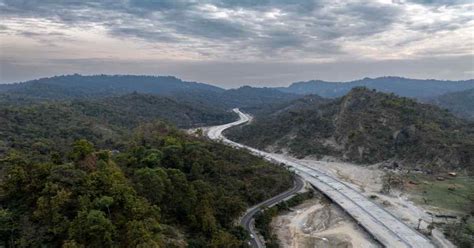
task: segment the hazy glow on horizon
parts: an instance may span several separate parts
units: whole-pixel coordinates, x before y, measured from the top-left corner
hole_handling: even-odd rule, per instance
[[[24,0],[0,0],[0,82],[11,82],[58,74],[83,73],[174,75],[189,80],[208,82],[226,86],[248,84],[261,85],[265,84],[284,85],[293,81],[314,79],[347,80],[368,76],[392,75],[422,78],[455,79],[473,78],[474,73],[474,3],[470,1],[426,0],[380,0],[376,1],[310,0],[295,1],[281,0],[254,1],[250,0],[205,0],[201,1],[185,0],[106,0],[102,1],[82,0],[46,1]]]

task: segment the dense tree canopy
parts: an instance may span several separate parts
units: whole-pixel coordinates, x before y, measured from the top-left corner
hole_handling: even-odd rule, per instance
[[[84,139],[75,140],[70,149],[60,150],[48,149],[46,154],[28,153],[27,149],[11,150],[0,160],[3,178],[1,186],[2,191],[0,215],[0,235],[4,246],[37,247],[41,246],[68,247],[243,247],[246,236],[234,222],[248,206],[285,190],[291,183],[290,174],[283,169],[269,164],[247,153],[187,135],[163,123],[158,122],[139,126],[132,135],[122,136],[123,149],[114,151],[96,148],[93,143]],[[38,161],[34,156],[42,156]]]

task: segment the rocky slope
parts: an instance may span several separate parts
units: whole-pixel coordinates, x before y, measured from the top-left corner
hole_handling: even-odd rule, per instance
[[[269,115],[257,117],[252,124],[230,130],[227,134],[230,138],[243,143],[260,148],[283,152],[287,151],[292,154],[301,157],[312,155],[320,156],[329,155],[348,161],[365,164],[387,162],[396,167],[415,168],[427,171],[432,171],[454,169],[466,170],[472,172],[474,168],[474,125],[456,117],[446,111],[431,105],[421,104],[407,98],[398,97],[392,94],[381,93],[364,88],[355,88],[345,96],[331,101],[317,101],[309,97],[297,100],[291,104]]]

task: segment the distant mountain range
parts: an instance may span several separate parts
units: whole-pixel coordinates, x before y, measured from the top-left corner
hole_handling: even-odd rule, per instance
[[[430,79],[424,80],[395,77],[366,78],[349,82],[331,82],[316,80],[294,83],[287,87],[267,88],[257,88],[246,86],[236,89],[226,90],[219,87],[203,83],[187,82],[172,76],[147,76],[125,75],[106,75],[84,76],[76,74],[38,79],[20,83],[8,84],[0,84],[0,93],[7,92],[11,95],[48,99],[53,99],[95,97],[118,95],[135,92],[160,95],[201,94],[211,94],[215,96],[225,92],[224,96],[217,97],[238,105],[243,101],[249,103],[253,97],[255,102],[265,103],[272,98],[285,96],[276,92],[278,91],[294,95],[316,94],[322,97],[329,98],[339,97],[345,95],[354,87],[364,87],[387,93],[392,93],[402,96],[414,98],[426,99],[448,93],[466,90],[474,88],[474,80],[446,81]],[[242,95],[248,95],[247,99],[242,99]]]
[[[178,102],[205,109],[214,109],[227,110],[231,108],[238,107],[252,113],[260,112],[274,108],[299,98],[303,95],[314,94],[326,98],[334,98],[343,96],[355,87],[364,87],[382,92],[391,93],[405,97],[416,98],[420,101],[438,105],[449,110],[463,118],[472,118],[474,98],[471,93],[453,93],[456,92],[474,89],[474,80],[455,81],[423,80],[394,77],[366,78],[349,82],[329,82],[317,80],[294,83],[288,87],[268,88],[258,88],[247,86],[228,90],[204,83],[189,82],[170,76],[103,75],[85,76],[76,74],[46,78],[13,84],[0,84],[0,103],[5,104],[29,103],[39,101],[86,99],[97,99],[128,94],[136,92],[167,97]]]
[[[7,92],[11,95],[22,97],[32,97],[40,99],[64,99],[108,96],[125,94],[135,92],[164,95],[169,95],[181,92],[198,92],[202,91],[209,92],[222,92],[225,90],[208,84],[183,81],[175,77],[169,76],[146,76],[124,75],[106,75],[84,76],[77,74],[72,75],[59,76],[34,80],[21,83],[9,84],[0,84],[0,92]]]
[[[75,75],[59,76],[29,81],[21,83],[9,84],[0,84],[0,101],[13,103],[52,100],[96,99],[114,96],[119,96],[136,92],[139,93],[156,95],[168,97],[187,104],[213,108],[229,109],[235,107],[251,108],[264,105],[273,104],[277,102],[296,99],[298,95],[290,93],[286,93],[273,88],[255,88],[247,86],[236,89],[227,90],[214,86],[208,84],[184,81],[174,77],[168,76],[161,76],[107,75],[85,76],[74,74]]]
[[[461,91],[474,88],[474,80],[450,81],[446,81],[429,79],[427,80],[411,79],[399,77],[380,77],[378,78],[366,78],[359,80],[348,82],[331,82],[316,80],[294,83],[287,87],[283,87],[277,88],[281,91],[289,93],[306,95],[307,94],[316,94],[320,96],[330,98],[339,97],[345,95],[354,87],[364,87],[383,92],[396,94],[400,96],[423,99],[430,98],[444,94],[457,91]]]

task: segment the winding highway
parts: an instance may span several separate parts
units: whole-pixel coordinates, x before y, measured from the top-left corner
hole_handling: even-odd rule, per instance
[[[239,120],[234,122],[209,128],[207,134],[210,139],[217,140],[234,147],[247,149],[254,154],[273,162],[289,166],[300,176],[331,199],[337,204],[347,213],[354,218],[357,223],[361,226],[377,240],[386,247],[430,248],[435,247],[430,240],[409,226],[387,211],[382,207],[371,201],[355,189],[341,181],[317,169],[302,164],[295,160],[280,154],[275,154],[266,152],[234,142],[224,137],[221,133],[226,129],[248,122],[251,118],[237,109],[232,110],[240,116]]]
[[[276,196],[258,204],[248,209],[240,221],[240,225],[242,226],[252,235],[251,244],[254,247],[264,247],[264,241],[260,240],[259,236],[254,228],[254,216],[264,207],[270,207],[284,200],[300,191],[304,186],[304,181],[298,176],[296,176],[294,182],[293,187],[290,189]]]

